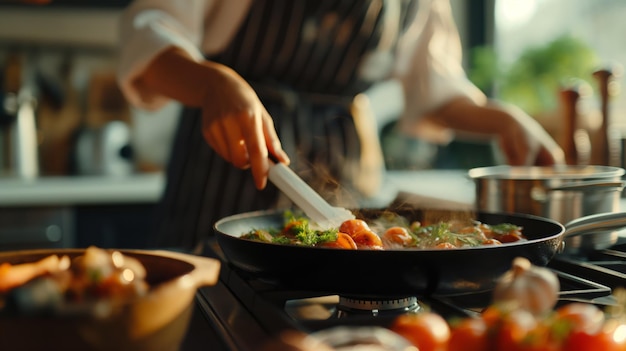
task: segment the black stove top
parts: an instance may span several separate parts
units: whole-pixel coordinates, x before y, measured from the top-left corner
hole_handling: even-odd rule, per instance
[[[211,241],[207,246],[206,255],[221,259],[223,263],[220,279],[217,285],[199,289],[197,296],[197,307],[184,350],[206,349],[209,345],[211,350],[257,350],[266,342],[286,330],[296,330],[309,333],[337,326],[378,326],[387,327],[399,313],[413,313],[427,307],[447,318],[476,315],[491,302],[491,292],[438,296],[409,296],[387,300],[362,300],[357,297],[349,297],[283,289],[251,278],[226,263],[217,243]],[[561,288],[558,305],[578,300],[602,306],[614,303],[611,293],[613,288],[626,285],[626,244],[620,244],[608,249],[595,252],[583,257],[557,255],[548,265],[559,277]]]

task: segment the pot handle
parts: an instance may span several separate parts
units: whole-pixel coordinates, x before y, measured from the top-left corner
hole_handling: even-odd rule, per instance
[[[615,230],[617,229],[626,228],[626,212],[608,212],[585,216],[571,221],[565,224],[565,229],[564,238],[576,236],[589,233],[595,231]]]
[[[626,185],[626,181],[615,181],[611,182],[603,181],[582,181],[584,182],[577,183],[565,184],[557,187],[549,188],[545,189],[546,192],[555,191],[593,191],[604,188],[614,188],[620,191],[622,191]]]

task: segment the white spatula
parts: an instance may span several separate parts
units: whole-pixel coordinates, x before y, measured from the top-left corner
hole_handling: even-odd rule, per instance
[[[275,163],[270,160],[269,180],[294,202],[306,215],[313,223],[311,224],[321,229],[338,228],[344,221],[355,218],[352,212],[345,208],[332,206],[326,201],[291,169],[283,163]]]

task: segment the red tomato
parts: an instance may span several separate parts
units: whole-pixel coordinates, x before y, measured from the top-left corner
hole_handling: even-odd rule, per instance
[[[448,345],[448,351],[487,351],[489,346],[488,331],[487,324],[485,320],[481,318],[465,318],[451,328],[451,333]]]
[[[391,330],[404,337],[421,351],[446,351],[450,336],[450,328],[445,319],[436,313],[428,312],[423,313],[404,315],[397,317],[391,327]]]
[[[518,350],[529,351],[561,351],[561,346],[559,340],[555,339],[549,324],[539,324],[528,332],[524,339],[521,340],[518,346]]]
[[[504,315],[497,326],[496,343],[496,350],[509,351],[525,350],[522,346],[528,336],[537,326],[537,322],[534,316],[528,311],[520,309],[516,309]]]
[[[562,349],[564,351],[622,351],[626,350],[626,344],[623,339],[616,339],[615,335],[613,331],[603,330],[593,334],[580,330],[574,331],[569,334],[564,342]]]
[[[358,219],[351,219],[345,221],[341,224],[339,228],[339,232],[345,233],[351,236],[358,233],[362,231],[372,231],[368,225],[365,221]]]
[[[584,331],[591,334],[597,333],[602,327],[605,321],[605,316],[603,311],[595,305],[583,303],[570,303],[556,309],[555,323],[565,323],[570,331]]]
[[[481,318],[485,323],[488,329],[496,328],[497,325],[503,317],[503,312],[497,305],[491,305],[485,308],[481,314]]]

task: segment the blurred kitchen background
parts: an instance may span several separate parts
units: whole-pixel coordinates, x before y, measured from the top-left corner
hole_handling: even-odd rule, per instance
[[[118,39],[117,21],[128,0],[63,0],[44,5],[19,5],[14,1],[0,0],[0,183],[0,250],[36,247],[53,247],[97,245],[103,247],[145,247],[153,209],[160,196],[164,183],[163,173],[180,106],[173,104],[158,112],[139,111],[128,106],[115,83],[116,50]],[[626,62],[626,49],[621,35],[626,31],[626,0],[451,0],[465,50],[465,66],[471,79],[489,95],[518,105],[534,116],[565,148],[569,163],[624,166],[622,143],[624,139],[626,96],[619,91],[623,83],[622,64]],[[445,144],[407,138],[395,129],[394,121],[403,105],[396,85],[379,86],[369,92],[374,104],[387,168],[391,170],[461,169],[501,163],[501,157],[492,142],[468,136],[457,136]]]

